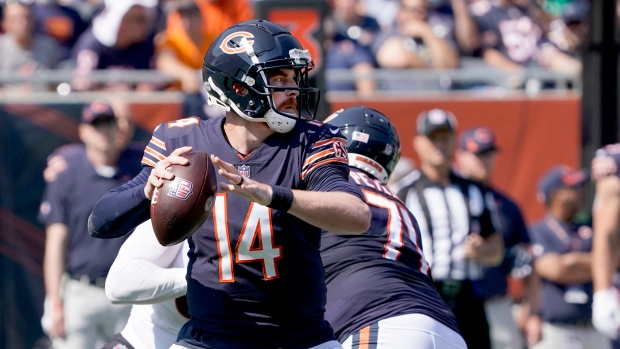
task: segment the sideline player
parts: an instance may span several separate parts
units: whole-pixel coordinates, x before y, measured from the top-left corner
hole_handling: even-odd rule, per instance
[[[620,247],[620,237],[618,233],[620,226],[620,179],[619,175],[620,153],[620,144],[612,144],[597,150],[595,157],[592,161],[591,176],[596,185],[593,209],[593,225],[592,272],[594,292],[592,322],[596,329],[610,338],[617,339],[620,328],[620,304],[618,290],[613,281],[613,277],[618,267],[618,254]]]
[[[205,57],[203,76],[210,102],[226,109],[226,116],[207,120],[192,118],[163,123],[154,132],[143,159],[144,169],[136,178],[103,196],[91,214],[89,225],[91,236],[109,238],[125,234],[149,217],[149,206],[153,191],[174,175],[165,169],[174,164],[188,164],[181,155],[192,150],[207,152],[218,169],[217,179],[220,184],[213,210],[208,220],[190,239],[187,295],[191,319],[180,331],[176,346],[183,348],[339,348],[331,327],[324,317],[325,294],[324,273],[319,251],[321,229],[337,232],[361,233],[369,229],[370,213],[357,188],[348,182],[348,162],[345,139],[336,128],[315,121],[300,119],[301,110],[306,110],[311,118],[317,106],[309,106],[310,94],[318,94],[318,89],[307,87],[308,73],[313,64],[308,51],[302,48],[298,40],[283,28],[268,21],[252,20],[231,26],[213,42]]]
[[[137,227],[122,246],[108,273],[105,285],[105,293],[113,304],[133,304],[129,318],[124,329],[109,340],[102,349],[122,348],[117,345],[123,345],[128,349],[168,349],[175,342],[178,332],[188,319],[186,298],[187,282],[185,278],[188,264],[187,252],[189,248],[187,241],[168,247],[161,246],[155,236],[151,221],[148,220]]]
[[[345,348],[363,348],[392,349],[416,348],[421,349],[447,349],[466,348],[465,342],[459,333],[455,317],[443,301],[432,283],[429,266],[421,250],[421,238],[417,221],[395,194],[385,185],[400,156],[400,142],[396,130],[387,117],[374,109],[363,107],[351,107],[335,113],[325,121],[338,127],[348,140],[349,163],[351,167],[349,181],[360,188],[372,213],[371,229],[360,235],[323,233],[321,245],[321,253],[326,273],[327,294],[326,317],[333,327],[336,335]]]

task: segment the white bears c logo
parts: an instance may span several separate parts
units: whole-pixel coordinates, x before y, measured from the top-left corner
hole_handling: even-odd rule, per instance
[[[245,47],[241,46],[242,45],[236,46],[231,42],[234,38],[240,37],[244,37],[248,40],[248,44],[252,45],[255,40],[250,40],[253,38],[253,34],[245,31],[235,32],[230,34],[222,40],[220,47],[222,51],[228,54],[235,54],[240,53],[245,51]]]

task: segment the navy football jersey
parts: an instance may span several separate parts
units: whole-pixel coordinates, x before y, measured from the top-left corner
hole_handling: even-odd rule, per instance
[[[322,233],[321,254],[326,275],[327,293],[326,319],[330,322],[339,341],[343,342],[353,333],[379,320],[404,314],[423,314],[435,319],[458,332],[456,320],[437,292],[431,280],[429,266],[423,255],[419,228],[414,217],[396,195],[381,182],[352,167],[349,179],[351,183],[359,186],[372,213],[371,228],[362,235]]]
[[[179,344],[207,347],[264,348],[306,348],[334,339],[332,329],[324,318],[325,294],[324,273],[320,256],[320,229],[282,211],[270,209],[254,202],[250,202],[235,194],[222,192],[219,188],[209,220],[190,239],[187,298],[189,303],[190,325],[210,334],[199,341],[181,336]],[[329,191],[335,189],[333,170],[340,172],[340,186],[359,196],[359,191],[346,181],[348,173],[346,140],[337,130],[315,121],[299,121],[293,131],[285,134],[273,133],[251,154],[241,155],[228,143],[222,130],[225,118],[206,119],[189,118],[161,124],[154,132],[151,140],[144,153],[143,164],[150,167],[180,146],[192,146],[194,151],[204,151],[232,164],[245,176],[266,184],[313,191]],[[218,174],[217,182],[229,182]]]

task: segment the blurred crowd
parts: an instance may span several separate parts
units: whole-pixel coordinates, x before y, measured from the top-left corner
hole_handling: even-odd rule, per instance
[[[463,67],[494,68],[515,76],[508,83],[508,88],[522,88],[526,82],[519,74],[526,68],[537,67],[574,77],[581,72],[580,51],[588,31],[588,0],[328,0],[329,14],[324,24],[326,68],[350,71],[352,79],[328,79],[327,91],[356,91],[364,96],[377,90],[470,89],[485,87],[489,84],[453,82],[448,79],[428,82],[417,82],[410,79],[375,79],[372,74],[378,69],[451,69]],[[185,92],[188,99],[187,108],[201,109],[201,83],[199,72],[204,52],[215,36],[232,23],[253,18],[257,0],[2,0],[2,24],[0,30],[0,71],[28,75],[39,69],[67,69],[75,72],[70,88],[77,91],[109,89],[145,91],[175,89]],[[114,82],[103,84],[87,80],[89,71],[110,69],[135,70],[155,69],[169,76],[174,81],[167,83]],[[36,87],[5,81],[1,89],[31,90]]]

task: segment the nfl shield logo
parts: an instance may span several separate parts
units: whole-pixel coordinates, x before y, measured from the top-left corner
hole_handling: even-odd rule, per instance
[[[250,166],[244,165],[239,165],[238,167],[238,171],[241,176],[248,177],[249,179],[250,175]]]
[[[175,177],[174,181],[170,184],[169,189],[168,196],[170,196],[184,200],[185,200],[192,194],[193,185],[190,181],[177,177]]]

